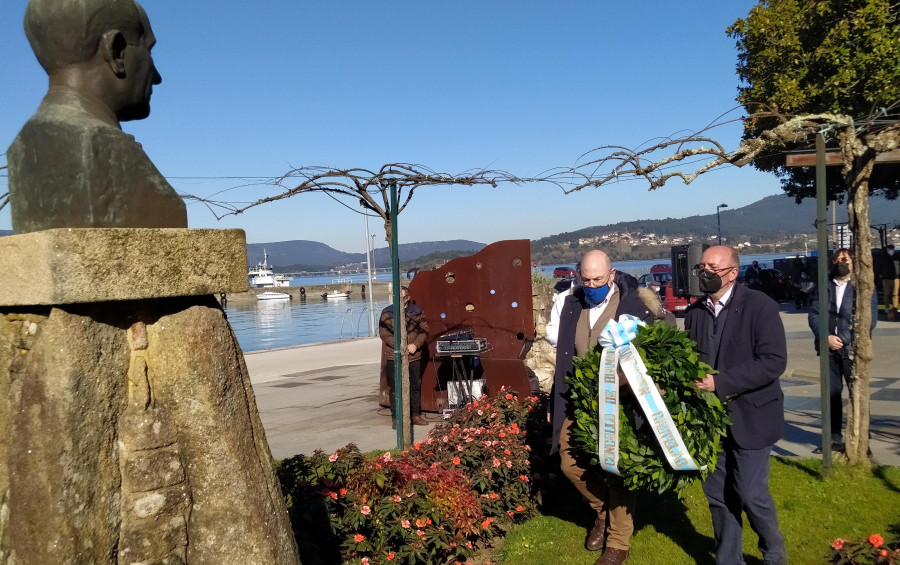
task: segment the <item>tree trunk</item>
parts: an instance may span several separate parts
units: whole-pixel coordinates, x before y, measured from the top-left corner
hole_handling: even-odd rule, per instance
[[[851,464],[868,464],[870,412],[870,396],[869,375],[873,353],[870,327],[872,322],[871,301],[875,291],[873,263],[871,248],[871,231],[868,211],[869,181],[875,162],[875,153],[867,149],[851,158],[845,148],[845,161],[854,163],[848,174],[849,193],[848,212],[850,229],[853,236],[853,249],[854,255],[852,279],[855,296],[852,351],[853,365],[850,392],[850,403],[847,415],[846,440],[846,454]]]

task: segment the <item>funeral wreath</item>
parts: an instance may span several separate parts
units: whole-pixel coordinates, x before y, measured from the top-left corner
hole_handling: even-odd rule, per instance
[[[658,424],[655,433],[653,423],[659,421],[659,412],[647,415],[627,384],[620,389],[618,403],[618,454],[617,469],[628,489],[662,492],[673,491],[680,496],[685,488],[694,480],[703,478],[714,469],[717,456],[730,423],[725,407],[713,393],[696,389],[694,382],[714,372],[711,367],[699,359],[695,344],[685,331],[658,321],[654,325],[638,327],[630,342],[638,352],[650,378],[654,382],[689,455],[701,470],[695,471],[674,471],[660,443]],[[601,465],[600,444],[603,439],[603,429],[600,425],[603,399],[603,386],[602,348],[598,345],[583,357],[574,359],[575,373],[568,378],[569,414],[573,421],[570,443],[582,465]]]

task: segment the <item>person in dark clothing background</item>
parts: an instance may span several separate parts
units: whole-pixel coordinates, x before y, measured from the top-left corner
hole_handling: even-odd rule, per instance
[[[405,311],[407,334],[407,349],[409,362],[410,412],[412,424],[417,425],[427,425],[427,421],[421,416],[421,387],[423,366],[422,362],[423,350],[428,334],[429,328],[422,309],[410,300],[408,287],[404,286],[401,289],[401,298]],[[394,326],[393,305],[388,305],[382,312],[379,323],[379,336],[383,343],[382,348],[382,363],[390,392],[390,406],[392,421],[392,427],[396,429],[396,414],[394,394],[394,341],[395,337]]]
[[[852,378],[853,362],[852,358],[853,314],[855,299],[855,291],[851,285],[852,257],[850,250],[843,248],[834,253],[829,273],[829,282],[827,286],[828,321],[828,347],[830,382],[831,442],[833,451],[842,451],[844,447],[842,432],[842,404],[841,395],[844,381],[847,385],[848,391],[852,394]],[[819,350],[819,334],[820,316],[818,296],[812,298],[808,321],[809,325],[815,336],[815,347],[817,354],[822,354]],[[872,299],[872,318],[870,331],[875,327],[878,309],[877,293],[873,292]],[[821,453],[821,446],[813,453]]]

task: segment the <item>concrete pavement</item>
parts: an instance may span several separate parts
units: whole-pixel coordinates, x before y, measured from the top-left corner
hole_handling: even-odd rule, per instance
[[[350,442],[356,443],[362,451],[396,447],[396,432],[390,428],[389,411],[378,406],[378,381],[380,342],[377,338],[359,339],[247,353],[245,357],[262,419],[273,456],[282,458],[299,453],[311,454],[317,447],[329,452]],[[788,343],[788,367],[781,381],[785,395],[786,437],[776,445],[775,453],[787,456],[811,457],[821,438],[819,411],[820,401],[819,366],[805,312],[797,312],[792,305],[782,304],[782,315]],[[875,356],[871,373],[871,446],[874,461],[880,464],[900,466],[900,323],[880,321],[873,334]],[[416,426],[412,431],[423,439],[428,428]],[[426,414],[427,420],[439,421],[438,414]]]

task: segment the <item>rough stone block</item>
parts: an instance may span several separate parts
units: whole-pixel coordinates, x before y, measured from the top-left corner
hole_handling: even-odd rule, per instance
[[[127,438],[127,450],[136,451],[159,448],[174,444],[177,440],[177,431],[170,415],[163,410],[156,408],[143,411],[125,411],[120,421],[120,434],[123,439]]]
[[[56,305],[199,295],[245,291],[248,287],[245,234],[243,230],[106,228],[100,229],[76,229],[60,228],[0,238],[0,254],[6,265],[16,266],[0,270],[0,306]]]
[[[183,481],[185,477],[184,470],[177,451],[173,446],[169,448],[131,453],[126,456],[123,472],[123,487],[132,492],[146,492],[174,485]]]

